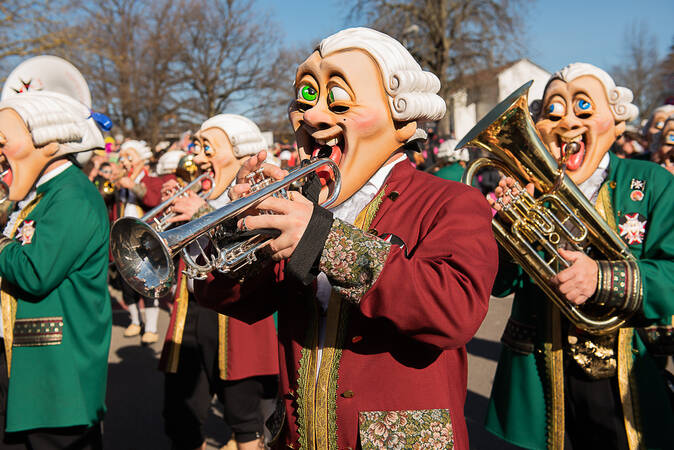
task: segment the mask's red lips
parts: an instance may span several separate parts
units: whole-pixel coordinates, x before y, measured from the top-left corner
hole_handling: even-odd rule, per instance
[[[315,148],[312,153],[312,158],[323,158],[327,157],[332,160],[339,166],[343,153],[342,149],[338,143],[332,146],[324,145],[319,145],[315,142]],[[324,166],[315,171],[320,180],[322,185],[324,186],[334,178],[333,170],[327,166]]]

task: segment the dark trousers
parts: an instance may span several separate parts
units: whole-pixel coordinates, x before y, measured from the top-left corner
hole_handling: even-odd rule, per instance
[[[618,382],[616,376],[607,379],[591,380],[585,374],[573,361],[569,361],[565,373],[565,421],[566,425],[565,442],[564,450],[625,450],[629,450],[623,416],[623,412],[618,389]]]
[[[263,435],[263,419],[260,407],[261,398],[274,398],[277,381],[275,376],[252,377],[240,380],[226,381],[220,379],[218,365],[218,315],[213,311],[200,306],[190,298],[183,335],[177,373],[165,373],[164,406],[163,413],[166,431],[176,449],[193,449],[199,447],[204,440],[203,425],[208,413],[212,397],[215,393],[224,406],[224,416],[225,422],[234,434],[237,442],[249,442]]]
[[[7,373],[7,364],[4,344],[4,340],[0,338],[0,450],[54,450],[58,449],[77,450],[102,450],[102,438],[100,424],[96,424],[90,427],[82,426],[73,427],[37,429],[14,433],[6,433],[5,430],[9,379]]]

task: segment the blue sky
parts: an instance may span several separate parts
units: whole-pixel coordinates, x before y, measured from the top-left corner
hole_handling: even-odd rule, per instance
[[[527,57],[549,71],[554,71],[569,63],[579,61],[591,63],[607,69],[623,61],[625,36],[633,21],[643,21],[649,29],[656,33],[657,47],[661,57],[667,52],[674,36],[674,2],[670,0],[601,0],[566,0],[562,1],[539,0],[530,6],[524,20],[527,46]],[[363,21],[346,21],[345,1],[329,0],[302,1],[298,0],[259,0],[259,3],[283,29],[285,43],[309,47],[313,43],[345,27],[363,25]]]

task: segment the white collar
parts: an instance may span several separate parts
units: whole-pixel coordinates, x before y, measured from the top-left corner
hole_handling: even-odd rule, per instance
[[[407,156],[403,153],[399,157],[381,167],[359,190],[341,204],[335,207],[330,209],[335,217],[351,224],[353,224],[360,211],[372,200],[379,191],[395,165],[407,160]]]
[[[72,163],[69,161],[64,164],[43,174],[39,179],[36,184],[36,188],[64,172],[67,169],[72,166]]]
[[[593,203],[594,203],[598,195],[600,188],[604,181],[608,173],[608,168],[610,160],[608,152],[603,156],[597,168],[588,179],[581,183],[578,187],[585,196]]]

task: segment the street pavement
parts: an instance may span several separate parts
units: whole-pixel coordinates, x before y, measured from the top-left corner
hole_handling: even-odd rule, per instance
[[[121,450],[161,450],[170,448],[170,443],[165,434],[162,416],[163,396],[163,375],[156,369],[169,319],[168,309],[164,306],[159,315],[159,328],[160,342],[149,346],[141,345],[140,337],[126,338],[122,334],[129,321],[127,312],[116,306],[113,315],[112,345],[110,350],[107,400],[108,411],[104,425],[104,444],[106,449]],[[482,450],[517,449],[485,431],[483,423],[500,348],[500,338],[510,312],[511,299],[492,299],[489,312],[475,338],[467,345],[469,366],[468,383],[468,392],[465,411],[471,442],[471,449]],[[226,434],[221,417],[222,413],[214,401],[205,429],[209,449],[218,449],[225,444]],[[113,297],[119,297],[118,291],[112,291]]]

